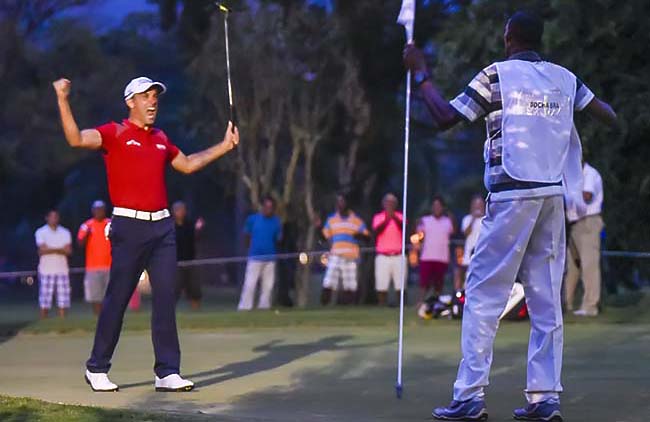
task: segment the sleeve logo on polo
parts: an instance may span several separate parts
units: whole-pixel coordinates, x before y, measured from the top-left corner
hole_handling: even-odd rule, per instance
[[[160,150],[165,150],[168,148],[165,145],[161,144],[156,144],[156,147]]]
[[[132,139],[126,142],[127,147],[128,146],[136,146],[140,147],[141,145],[141,143],[133,139]]]

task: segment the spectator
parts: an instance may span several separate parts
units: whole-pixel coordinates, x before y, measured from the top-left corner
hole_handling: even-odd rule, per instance
[[[465,240],[463,251],[462,259],[458,268],[458,277],[455,278],[455,291],[463,290],[465,282],[467,270],[475,249],[478,239],[482,220],[485,214],[485,201],[483,197],[479,195],[474,195],[471,200],[470,205],[470,213],[464,217],[461,223],[461,230]]]
[[[600,261],[600,235],[604,225],[601,215],[604,196],[603,192],[602,179],[598,171],[588,164],[583,162],[583,198],[586,205],[586,211],[585,215],[579,215],[576,205],[568,206],[566,214],[569,225],[567,256],[567,270],[565,278],[565,291],[566,309],[572,312],[575,298],[575,291],[579,278],[582,278],[584,292],[580,308],[573,313],[579,316],[597,316],[599,312],[598,306],[600,299],[601,280]]]
[[[256,287],[261,276],[262,282],[258,305],[258,309],[269,309],[271,305],[271,297],[275,281],[277,245],[282,239],[282,227],[280,219],[275,214],[275,201],[272,197],[268,196],[263,199],[261,212],[249,216],[246,222],[244,231],[246,244],[249,248],[249,256],[247,264],[244,283],[238,307],[239,311],[247,311],[253,309]]]
[[[389,193],[384,196],[382,203],[384,210],[374,215],[372,222],[372,228],[375,235],[376,256],[375,261],[375,288],[379,305],[386,305],[389,287],[392,282],[398,296],[405,285],[404,284],[408,271],[405,260],[401,258],[403,214],[396,210],[398,203],[397,197],[393,193]]]
[[[95,315],[99,315],[109,281],[111,258],[111,246],[107,234],[108,229],[110,222],[106,215],[106,205],[102,200],[93,201],[91,208],[92,218],[83,223],[80,227],[77,236],[77,240],[80,247],[85,248],[85,267],[84,286],[85,300],[92,305],[92,308]]]
[[[187,208],[185,203],[181,201],[176,201],[172,206],[172,212],[175,222],[177,257],[177,261],[187,261],[195,259],[195,249],[196,235],[204,228],[204,220],[200,218],[193,222],[188,217]],[[184,291],[190,303],[191,308],[195,310],[199,309],[201,305],[202,293],[200,280],[192,266],[177,266],[177,298],[178,300]]]
[[[444,277],[447,272],[450,259],[450,237],[455,232],[453,219],[448,214],[445,208],[445,204],[444,200],[441,196],[435,195],[432,201],[432,214],[422,217],[418,225],[417,231],[422,240],[420,259],[420,302],[423,302],[429,290],[433,287],[435,295],[440,295],[443,289],[444,283]]]
[[[354,303],[356,299],[356,293],[358,288],[357,273],[357,264],[360,257],[359,244],[359,239],[365,239],[370,236],[365,224],[353,211],[349,209],[345,195],[339,193],[336,200],[336,212],[329,216],[322,230],[322,234],[331,244],[321,295],[321,303],[325,305],[329,304],[333,290],[338,290],[339,281],[342,280],[343,293],[338,297],[339,303],[344,304]]]
[[[66,311],[70,306],[70,291],[69,270],[67,258],[72,252],[70,231],[59,225],[60,217],[58,211],[50,210],[46,216],[46,224],[38,229],[35,233],[35,240],[38,248],[39,260],[38,270],[40,286],[39,291],[40,318],[47,318],[52,304],[54,292],[56,292],[58,313],[61,318],[65,317]]]

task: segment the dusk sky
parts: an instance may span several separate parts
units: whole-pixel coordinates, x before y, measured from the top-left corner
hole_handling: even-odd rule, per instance
[[[128,14],[135,12],[149,11],[154,12],[157,10],[157,5],[150,3],[146,0],[93,0],[87,5],[75,8],[65,14],[69,16],[82,16],[86,18],[91,19],[93,27],[100,31],[119,25]],[[330,6],[330,0],[311,0],[312,3],[316,4],[325,5],[329,10]]]
[[[149,3],[145,0],[93,0],[87,5],[72,9],[67,15],[74,16],[84,17],[92,20],[92,26],[98,30],[103,30],[120,24],[125,16],[133,12],[148,11],[155,12],[157,9],[157,5]]]

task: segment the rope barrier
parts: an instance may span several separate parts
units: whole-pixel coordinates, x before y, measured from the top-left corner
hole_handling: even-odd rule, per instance
[[[179,267],[194,267],[210,265],[218,265],[244,263],[250,259],[257,260],[284,260],[295,259],[301,261],[305,260],[310,264],[313,257],[320,257],[330,252],[327,250],[319,250],[317,251],[295,252],[270,255],[246,256],[220,257],[197,259],[177,262]],[[650,252],[630,251],[610,251],[606,250],[601,252],[601,257],[636,259],[650,259]],[[0,279],[24,278],[37,276],[38,272],[34,270],[19,271],[0,272]],[[81,274],[85,272],[85,267],[74,267],[69,270],[69,274]],[[359,249],[362,254],[375,253],[375,247],[364,247]],[[462,246],[464,242],[461,240],[454,240],[450,242],[452,246]]]

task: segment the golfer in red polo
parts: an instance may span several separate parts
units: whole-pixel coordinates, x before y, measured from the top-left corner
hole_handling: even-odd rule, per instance
[[[165,178],[165,170],[169,162],[177,171],[187,174],[195,172],[232,150],[239,142],[238,130],[229,123],[223,140],[215,145],[200,152],[186,156],[170,141],[163,131],[153,127],[157,113],[159,96],[167,90],[163,84],[142,76],[131,81],[125,88],[124,99],[129,110],[129,117],[120,123],[111,122],[93,129],[79,130],[72,113],[68,98],[72,82],[66,79],[60,79],[54,82],[62,124],[66,140],[71,147],[101,150],[105,161],[110,197],[114,207],[111,232],[112,260],[109,283],[97,325],[93,349],[87,363],[86,380],[94,391],[118,391],[118,386],[110,381],[107,374],[111,366],[110,361],[119,338],[125,309],[144,269],[150,274],[152,289],[152,312],[151,327],[155,358],[155,391],[190,391],[195,384],[180,377],[180,350],[177,332],[175,312],[176,296],[175,292],[176,252],[174,223],[169,214]]]

